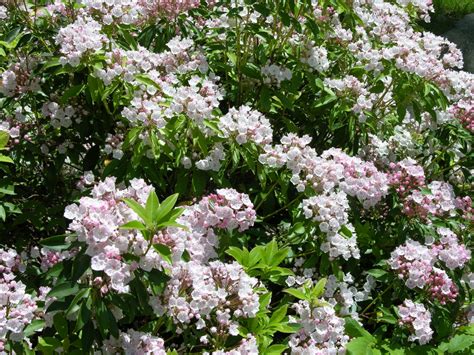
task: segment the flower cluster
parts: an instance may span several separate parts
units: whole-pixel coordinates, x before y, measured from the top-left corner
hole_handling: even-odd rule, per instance
[[[273,132],[269,120],[263,116],[260,112],[253,110],[248,106],[241,106],[239,109],[231,108],[228,113],[219,119],[218,127],[222,132],[222,137],[224,138],[235,137],[236,142],[239,144],[244,144],[248,142],[252,142],[263,146],[272,142]]]
[[[319,222],[319,227],[322,232],[326,233],[330,232],[337,233],[342,227],[348,223],[348,214],[349,204],[347,198],[347,196],[344,192],[340,191],[339,192],[326,195],[313,196],[302,201],[302,207],[306,218],[312,218],[314,221]]]
[[[412,191],[405,199],[403,212],[409,216],[417,216],[426,219],[429,215],[436,216],[451,216],[456,215],[456,197],[454,193],[453,188],[449,183],[438,181],[434,181],[427,185],[428,193],[422,190],[417,189]]]
[[[449,229],[444,227],[439,227],[441,228],[437,228],[437,233],[440,237],[439,242],[435,243],[433,247],[433,252],[436,257],[446,265],[449,269],[453,270],[457,268],[463,268],[467,264],[471,257],[471,252],[464,244],[460,243],[456,234]]]
[[[15,271],[23,270],[22,266],[20,263],[20,257],[14,249],[5,250],[0,248],[0,351],[3,351],[4,343],[4,339],[10,339],[14,341],[19,341],[24,338],[23,329],[33,321],[36,317],[37,306],[36,301],[32,295],[26,291],[26,285],[22,282],[16,279]]]
[[[95,17],[100,17],[102,22],[107,25],[114,23],[131,24],[138,22],[142,14],[140,10],[142,10],[138,5],[138,0],[114,0],[110,1],[96,0],[83,0],[82,3],[85,7],[86,11]]]
[[[404,197],[412,191],[424,186],[425,184],[425,176],[423,168],[417,164],[417,162],[412,159],[408,158],[396,163],[390,163],[389,168],[390,166],[391,171],[388,176],[389,180],[389,184],[394,187],[399,196]]]
[[[339,164],[343,166],[344,179],[340,183],[340,188],[350,196],[357,197],[363,204],[365,208],[373,207],[385,197],[388,193],[388,180],[386,174],[378,171],[372,162],[366,162],[356,157],[351,157],[341,151],[333,148],[323,152],[322,157],[328,160],[331,159],[335,164]]]
[[[91,266],[93,271],[103,271],[107,277],[111,288],[119,292],[128,292],[128,283],[133,277],[133,269],[139,267],[149,270],[154,267],[160,269],[164,260],[152,249],[148,250],[148,243],[139,232],[119,229],[121,225],[133,220],[137,220],[138,216],[124,203],[123,198],[131,198],[144,205],[152,188],[143,181],[138,179],[132,180],[128,189],[118,189],[115,184],[115,178],[108,177],[93,188],[92,197],[82,197],[77,204],[67,206],[64,215],[68,219],[72,220],[69,226],[69,230],[76,233],[77,239],[87,245],[86,254],[91,256]],[[124,262],[122,254],[131,253],[140,257],[139,265],[134,266]],[[103,292],[108,290],[104,287]]]
[[[307,301],[299,301],[294,307],[299,317],[296,321],[303,327],[297,333],[290,335],[289,345],[293,354],[335,354],[343,352],[345,346],[348,342],[349,338],[344,331],[344,319],[336,315],[334,308],[328,305],[312,308]]]
[[[104,152],[109,155],[110,153],[114,159],[118,159],[120,160],[123,156],[122,146],[123,144],[124,139],[123,134],[118,133],[114,135],[113,135],[109,133],[105,141]]]
[[[360,251],[357,245],[357,239],[355,230],[352,224],[349,223],[344,227],[345,229],[335,233],[331,232],[328,232],[326,238],[326,242],[322,243],[320,249],[324,252],[329,254],[330,259],[334,259],[341,256],[346,260],[351,258],[360,259]]]
[[[97,74],[107,85],[118,76],[138,87],[129,105],[122,110],[122,115],[135,125],[152,125],[162,129],[166,124],[167,120],[175,115],[184,114],[201,125],[204,119],[211,117],[214,109],[218,107],[222,94],[213,80],[195,75],[187,81],[187,85],[181,85],[175,76],[191,72],[203,73],[207,71],[207,63],[205,57],[198,51],[193,50],[195,44],[192,40],[176,37],[167,43],[169,50],[159,54],[152,53],[141,47],[135,51],[126,51],[119,49],[107,54],[107,68],[97,70]],[[137,75],[147,75],[156,85],[144,84]]]
[[[377,281],[372,276],[368,275],[360,291],[356,286],[354,278],[350,273],[346,273],[343,277],[342,281],[338,281],[335,275],[330,275],[327,279],[324,296],[328,301],[331,304],[340,306],[339,313],[341,315],[349,315],[353,318],[358,319],[357,308],[357,303],[369,299],[371,292],[375,287]]]
[[[302,208],[306,218],[311,219],[319,224],[319,229],[326,234],[326,242],[322,243],[321,248],[322,251],[328,253],[331,259],[341,256],[346,260],[352,257],[359,258],[359,252],[354,229],[348,221],[348,215],[349,205],[346,193],[340,191],[338,192],[332,192],[326,195],[313,196],[302,201]],[[342,234],[349,230],[350,236]],[[347,231],[341,231],[343,226]]]
[[[335,89],[337,94],[340,96],[347,96],[357,98],[351,110],[358,115],[361,122],[365,122],[366,118],[366,115],[364,111],[371,111],[379,97],[376,94],[370,93],[366,85],[354,76],[347,76],[342,79],[332,79],[326,78],[323,83],[330,88]]]
[[[162,0],[155,1],[143,0],[138,0],[139,10],[144,16],[147,20],[151,20],[159,18],[165,18],[172,19],[176,17],[180,14],[195,8],[199,7],[201,0],[182,0],[178,1]],[[206,1],[206,5],[210,7],[217,1],[213,0]]]
[[[38,62],[33,58],[20,58],[19,61],[12,65],[1,74],[0,87],[0,93],[8,97],[12,97],[18,94],[21,94],[29,92],[35,92],[40,90],[40,82],[39,78],[34,76],[32,72]]]
[[[257,355],[259,354],[258,345],[256,340],[254,336],[248,334],[247,338],[244,339],[240,342],[238,346],[231,350],[227,351],[223,351],[219,350],[212,352],[212,355],[239,355],[243,354],[248,355]],[[204,352],[203,355],[208,355],[208,353]]]
[[[455,105],[450,108],[449,112],[452,116],[456,117],[465,128],[474,134],[474,102],[466,103],[462,102],[456,105]]]
[[[50,118],[51,125],[55,128],[63,127],[67,128],[71,126],[73,119],[76,114],[76,111],[73,106],[69,105],[63,108],[59,104],[55,102],[48,102],[43,104],[42,110],[42,114],[46,117]]]
[[[63,65],[68,64],[74,66],[78,66],[80,63],[82,58],[89,54],[95,53],[101,49],[106,41],[106,36],[100,33],[102,26],[96,21],[89,17],[78,17],[74,23],[60,29],[56,38],[56,42],[60,47],[61,56],[60,60]]]
[[[391,257],[388,262],[391,268],[397,272],[400,278],[405,280],[405,283],[408,288],[427,288],[433,299],[438,299],[442,305],[448,302],[454,302],[458,295],[458,291],[457,287],[444,271],[434,266],[439,261],[443,262],[450,270],[461,268],[470,260],[471,254],[464,245],[459,243],[458,239],[454,233],[448,229],[444,228],[439,228],[438,233],[441,237],[439,242],[433,243],[430,247],[423,245],[416,241],[409,240],[403,245],[398,247],[392,252]]]
[[[275,85],[280,88],[281,82],[291,80],[292,76],[291,70],[287,68],[281,67],[275,64],[268,64],[261,68],[261,73],[264,79],[264,83],[270,85]]]
[[[8,11],[6,7],[2,5],[0,5],[0,20],[4,20],[8,18]]]
[[[301,59],[300,57],[301,62],[306,64],[313,70],[320,72],[324,72],[328,70],[330,66],[330,63],[328,59],[328,53],[325,47],[319,47],[315,45],[314,41],[309,41],[306,45],[302,54]]]
[[[218,87],[212,80],[204,79],[195,76],[188,81],[189,86],[180,86],[169,93],[169,95],[173,97],[170,107],[165,113],[168,116],[184,113],[188,117],[201,125],[203,121],[212,117],[212,113],[219,105],[219,103],[223,96]]]
[[[122,351],[126,354],[147,354],[166,355],[167,353],[165,348],[163,339],[150,334],[129,329],[127,332],[120,332],[119,336],[117,339],[113,337],[105,341],[102,350],[105,353],[118,353]]]
[[[162,297],[151,297],[150,304],[158,315],[166,314],[171,317],[181,331],[187,325],[193,323],[196,329],[205,329],[215,336],[238,335],[238,324],[235,320],[242,317],[254,317],[259,308],[259,297],[253,290],[257,283],[257,279],[248,276],[238,263],[226,264],[216,260],[206,265],[192,261],[187,263],[181,262],[173,266],[172,274]]]
[[[261,163],[274,167],[281,167],[285,165],[294,173],[290,181],[296,185],[299,191],[303,191],[308,185],[318,192],[329,192],[335,188],[339,188],[350,196],[356,197],[367,208],[374,206],[388,193],[388,178],[385,174],[377,170],[373,163],[364,161],[359,158],[350,156],[338,149],[333,148],[326,151],[319,156],[313,148],[309,147],[310,137],[306,136],[300,138],[293,134],[282,137],[281,145],[265,147],[265,153],[258,157]]]
[[[418,341],[422,345],[426,344],[432,339],[433,331],[430,326],[431,320],[431,313],[427,310],[423,304],[413,302],[412,300],[405,300],[402,305],[398,306],[398,311],[400,318],[400,324],[409,328],[412,333],[408,339],[413,342]]]
[[[33,247],[30,252],[30,257],[34,259],[39,259],[41,271],[45,272],[55,265],[63,260],[69,259],[75,255],[74,251],[62,251],[62,252],[49,249],[49,248],[44,247],[40,249],[37,247]]]
[[[221,161],[225,160],[225,152],[224,147],[221,143],[217,143],[205,158],[199,160],[195,163],[196,167],[200,170],[209,171],[219,171],[221,165]],[[188,159],[184,158],[183,165],[190,167],[192,164],[189,158]]]
[[[218,238],[215,232],[219,229],[224,229],[230,231],[236,229],[242,232],[246,230],[254,224],[256,218],[256,214],[248,195],[239,193],[233,189],[218,189],[215,194],[210,194],[197,203],[187,208],[178,220],[179,223],[187,227],[189,230],[178,229],[174,230],[170,229],[173,234],[186,241],[186,249],[193,260],[207,261],[216,256],[216,250],[218,246]]]

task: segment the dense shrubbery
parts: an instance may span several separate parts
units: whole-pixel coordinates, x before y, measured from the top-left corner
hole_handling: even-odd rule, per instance
[[[474,130],[474,76],[459,70],[463,64],[461,52],[446,40],[418,29],[418,19],[429,20],[431,0],[387,0],[169,1],[124,0],[40,1],[11,1],[0,7],[1,125],[0,240],[0,353],[88,353],[337,354],[470,353],[474,345],[473,267],[471,259],[472,212],[472,134]]]

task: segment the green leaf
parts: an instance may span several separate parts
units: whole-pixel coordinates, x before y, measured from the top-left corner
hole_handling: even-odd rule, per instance
[[[304,292],[299,289],[290,288],[288,289],[283,290],[283,292],[287,293],[299,299],[303,300],[307,300],[307,297]]]
[[[85,87],[84,83],[79,85],[76,85],[70,88],[65,91],[60,99],[60,103],[64,105],[64,104],[68,103],[68,102],[70,99],[79,95]]]
[[[24,330],[24,333],[25,337],[29,337],[35,333],[35,332],[43,329],[46,323],[44,320],[40,319],[35,319],[37,320],[33,320]]]
[[[151,191],[147,199],[145,208],[146,208],[148,215],[152,221],[156,221],[160,205],[159,200],[155,191],[153,191],[155,190]]]
[[[40,242],[40,244],[50,249],[55,250],[62,250],[66,249],[71,245],[65,241],[66,237],[65,235],[56,235],[58,236],[54,236],[43,239]]]
[[[345,326],[346,334],[350,336],[355,338],[362,337],[373,342],[376,339],[368,332],[355,320],[351,318],[346,318],[345,321]]]
[[[144,230],[148,229],[139,221],[135,220],[124,224],[121,226],[120,225],[120,229],[129,230]]]
[[[12,185],[5,185],[1,187],[0,188],[0,193],[2,193],[8,195],[16,195],[16,193],[14,191],[14,186]]]
[[[68,337],[68,323],[66,319],[65,318],[63,313],[60,312],[55,314],[53,318],[53,322],[54,326],[58,333],[63,339]]]
[[[387,274],[388,273],[384,270],[380,269],[371,269],[367,271],[367,273],[375,278],[380,278]]]
[[[432,191],[429,188],[425,187],[421,187],[420,190],[423,195],[432,195]]]
[[[147,85],[155,87],[159,89],[161,89],[161,87],[157,83],[147,76],[143,74],[138,74],[140,75],[136,75],[135,78],[137,81]]]
[[[93,324],[92,321],[88,321],[82,328],[81,335],[81,340],[82,350],[85,354],[89,354],[95,339],[95,329]]]
[[[348,226],[343,225],[341,228],[341,234],[346,237],[349,238],[351,238],[353,234],[352,233],[347,227]]]
[[[0,162],[9,163],[14,163],[14,161],[9,157],[2,154],[0,154]]]
[[[4,222],[6,219],[6,213],[5,209],[3,205],[0,205],[0,217]]]
[[[5,41],[0,41],[0,44],[4,46],[5,48],[10,49],[14,49],[18,44],[20,40],[26,32],[21,32],[15,37],[11,40],[7,42]]]
[[[89,303],[86,301],[81,304],[78,314],[74,331],[77,332],[83,328],[90,320],[92,315],[92,313],[90,309],[90,306],[86,303]]]
[[[109,333],[116,338],[118,338],[119,334],[117,323],[115,318],[109,308],[105,304],[104,302],[99,302],[96,313],[99,326],[99,329],[104,338],[108,332]]]
[[[301,325],[297,323],[280,323],[275,327],[275,331],[276,330],[283,333],[295,333],[302,328],[302,325]]]
[[[156,222],[159,223],[163,222],[163,220],[171,211],[175,205],[177,201],[179,194],[173,194],[164,200],[161,204],[156,215]]]
[[[265,251],[265,247],[260,245],[253,248],[250,252],[248,256],[248,261],[247,265],[248,267],[252,267],[258,263],[263,257],[263,255]]]
[[[56,286],[48,293],[48,297],[55,297],[59,299],[75,294],[79,291],[79,285],[76,283],[69,282],[65,282],[60,284]]]
[[[193,172],[192,179],[192,186],[193,194],[197,196],[198,196],[202,195],[206,187],[209,178],[205,171],[197,170]]]
[[[153,247],[163,258],[164,259],[171,264],[172,264],[171,254],[172,255],[170,248],[167,246],[162,244],[156,243],[157,244],[153,244]]]
[[[39,337],[38,340],[38,346],[41,350],[41,353],[48,354],[52,354],[55,349],[61,347],[61,343],[58,339],[51,337]]]
[[[270,324],[274,323],[275,324],[279,323],[285,318],[287,311],[288,305],[285,304],[274,311],[271,317],[269,322]]]
[[[271,292],[267,292],[259,297],[260,310],[263,310],[267,308],[271,301],[272,295],[272,293]]]
[[[260,70],[255,64],[251,63],[246,63],[242,68],[242,73],[251,78],[258,79],[262,78],[261,77],[261,73]]]
[[[321,278],[314,287],[312,291],[312,297],[314,298],[318,298],[324,294],[325,287],[327,280],[326,278]]]
[[[372,349],[371,348],[371,344],[373,344],[373,340],[364,337],[360,337],[352,340],[346,345],[346,349],[348,353],[348,355],[372,355],[373,353]]]
[[[5,131],[0,131],[0,148],[4,148],[7,144],[9,139],[9,134]]]
[[[74,282],[78,280],[79,280],[89,267],[90,266],[91,258],[90,256],[85,254],[81,254],[74,259],[72,269],[72,273],[71,280]]]
[[[89,288],[83,288],[85,289],[81,289],[76,295],[66,311],[66,313],[64,314],[68,315],[71,313],[73,313],[74,308],[82,298],[86,298],[89,296],[91,289]]]
[[[287,345],[281,344],[276,344],[272,345],[266,349],[265,348],[264,354],[273,355],[282,354],[288,347]]]
[[[452,353],[461,352],[468,350],[473,350],[474,348],[474,337],[473,335],[465,334],[458,334],[460,335],[455,335],[449,342],[447,348],[448,353]]]
[[[147,226],[151,226],[152,222],[149,218],[146,209],[137,202],[134,200],[126,198],[124,198],[123,201],[144,221]]]
[[[245,266],[243,262],[244,258],[244,254],[245,254],[244,250],[240,249],[236,247],[230,247],[226,250],[226,254],[227,254],[231,256],[240,264]]]

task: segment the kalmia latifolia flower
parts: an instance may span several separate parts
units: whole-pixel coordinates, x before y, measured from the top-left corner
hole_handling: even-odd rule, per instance
[[[37,59],[31,57],[27,58],[21,57],[16,63],[11,65],[7,70],[0,74],[0,93],[8,97],[12,97],[19,94],[23,94],[29,92],[36,92],[40,90],[40,78],[32,74],[33,70],[38,62]]]
[[[0,20],[4,20],[8,18],[8,11],[6,7],[2,5],[0,5]]]
[[[416,163],[413,159],[408,158],[396,163],[390,163],[389,167],[391,171],[388,176],[389,180],[389,184],[395,189],[399,196],[404,197],[409,194],[412,190],[417,189],[425,185],[425,176],[423,168]]]
[[[221,350],[213,351],[211,355],[258,355],[259,353],[257,341],[255,337],[250,334],[238,344],[238,346],[231,350],[225,351]],[[203,355],[207,355],[210,353],[204,352]]]
[[[73,122],[73,119],[76,114],[76,111],[73,106],[69,105],[65,107],[61,107],[58,103],[54,102],[47,102],[43,104],[42,113],[45,117],[49,117],[51,121],[51,125],[55,128],[63,127],[67,128],[70,127]]]
[[[431,313],[427,310],[423,304],[413,302],[412,300],[405,300],[403,304],[398,307],[398,312],[400,317],[399,321],[400,325],[407,327],[412,334],[408,337],[411,342],[418,341],[420,345],[426,344],[432,339],[433,331],[430,326],[431,320]]]
[[[281,82],[291,80],[292,76],[292,73],[290,69],[279,66],[275,64],[268,64],[261,68],[261,73],[264,79],[263,80],[265,84],[271,85],[275,85],[280,88]]]
[[[265,153],[260,155],[259,160],[262,164],[277,168],[285,166],[293,173],[291,181],[296,187],[298,191],[303,191],[307,185],[317,192],[330,192],[338,188],[350,196],[355,197],[367,208],[373,207],[388,194],[388,179],[386,175],[378,170],[371,162],[366,162],[356,157],[352,157],[333,147],[319,155],[309,145],[311,138],[307,136],[299,137],[294,134],[288,134],[281,139],[281,145],[265,146]]]
[[[75,255],[75,250],[69,251],[60,251],[52,250],[46,247],[40,249],[37,247],[33,247],[30,252],[30,257],[33,258],[39,259],[41,271],[45,272],[58,263],[64,260],[69,259]]]
[[[446,216],[456,216],[456,197],[453,190],[453,187],[448,183],[440,181],[434,181],[427,185],[428,193],[423,190],[417,189],[413,191],[405,198],[403,212],[409,216],[417,216],[425,220],[429,216],[435,216],[439,217]]]
[[[208,155],[202,159],[198,160],[195,164],[196,168],[200,170],[207,171],[219,171],[221,167],[221,163],[225,158],[225,152],[224,147],[222,143],[218,143],[210,150]],[[188,164],[192,163],[189,160]]]
[[[77,235],[77,239],[87,245],[86,254],[91,256],[91,266],[94,271],[102,271],[107,275],[111,288],[119,292],[128,292],[128,283],[133,277],[133,270],[138,267],[149,271],[153,268],[161,269],[165,262],[153,248],[148,248],[148,243],[138,231],[132,230],[121,230],[120,226],[130,221],[140,219],[123,201],[124,198],[131,198],[144,206],[152,187],[146,184],[143,180],[135,179],[130,182],[130,188],[120,189],[115,186],[115,178],[109,177],[92,188],[92,197],[82,197],[77,204],[67,206],[65,211],[64,216],[72,221],[69,226],[69,230]],[[129,264],[123,260],[122,254],[130,253],[140,257],[137,265]],[[181,254],[182,250],[177,247],[177,253]]]
[[[336,315],[334,308],[329,305],[320,306],[311,308],[307,301],[300,301],[294,305],[298,317],[293,320],[302,326],[300,330],[290,336],[289,343],[291,354],[303,355],[304,354],[340,354],[344,353],[344,349],[350,338],[345,333],[344,327],[345,323],[344,319]]]
[[[239,109],[231,108],[228,113],[219,119],[218,127],[222,132],[222,137],[225,138],[234,137],[238,144],[243,144],[250,142],[263,146],[272,142],[273,131],[270,124],[269,120],[263,116],[260,112],[253,110],[248,106],[241,106]]]
[[[217,256],[216,251],[219,242],[217,234],[219,229],[223,229],[229,231],[236,229],[241,232],[245,231],[253,225],[256,219],[256,214],[248,195],[239,193],[234,189],[218,189],[215,194],[210,194],[197,203],[186,208],[183,214],[177,221],[179,223],[187,227],[187,230],[183,229],[169,228],[169,232],[185,241],[187,250],[193,260],[207,261]]]
[[[92,54],[100,50],[106,42],[107,40],[106,36],[101,33],[101,24],[89,17],[78,17],[74,23],[60,29],[56,38],[56,42],[60,47],[61,56],[60,60],[63,65],[68,64],[74,66],[78,66],[82,58],[88,54]]]
[[[120,332],[118,339],[112,337],[104,342],[102,349],[103,353],[121,353],[137,355],[143,354],[166,355],[167,353],[164,344],[164,340],[156,336],[147,333],[136,331],[134,329],[130,329],[126,332]]]
[[[33,320],[37,318],[35,313],[38,308],[35,298],[26,292],[26,285],[22,282],[16,279],[15,271],[24,271],[21,262],[20,257],[15,250],[11,249],[7,250],[0,248],[0,347],[4,346],[4,340],[21,341],[24,337],[23,331],[25,327],[29,325]]]
[[[352,257],[359,258],[360,254],[358,247],[354,227],[348,222],[348,215],[349,205],[346,194],[342,191],[337,192],[333,192],[326,195],[313,196],[302,201],[302,208],[306,218],[309,218],[318,223],[320,231],[326,234],[326,241],[321,244],[321,250],[329,254],[331,259],[341,256],[346,260]],[[352,235],[345,235],[341,230],[344,226],[345,232],[349,231]]]
[[[311,197],[302,201],[302,207],[306,218],[313,218],[311,219],[319,223],[319,227],[321,231],[325,233],[330,232],[338,232],[342,227],[348,223],[348,216],[349,204],[347,198],[347,196],[344,192],[341,191],[327,195],[320,195]]]
[[[205,329],[211,332],[212,336],[238,335],[238,318],[254,318],[259,308],[259,297],[253,290],[259,280],[248,276],[238,263],[226,264],[219,261],[213,261],[207,265],[192,261],[190,262],[180,262],[173,266],[171,278],[168,282],[163,296],[152,297],[149,302],[158,315],[166,314],[171,317],[180,330],[191,324],[197,329]]]
[[[340,188],[349,196],[357,197],[362,203],[365,208],[369,208],[374,206],[379,202],[388,194],[388,180],[386,174],[377,170],[373,163],[364,161],[357,157],[351,157],[344,153],[339,149],[331,148],[323,153],[322,157],[328,160],[331,159],[337,164],[341,164],[344,168],[344,178],[340,183]]]
[[[438,228],[438,233],[441,237],[439,241],[434,243],[430,246],[423,245],[416,241],[408,240],[405,244],[398,247],[392,252],[391,257],[388,262],[391,268],[397,272],[400,278],[404,280],[407,287],[411,289],[417,288],[426,290],[433,299],[437,299],[442,304],[449,302],[454,302],[458,295],[458,288],[450,278],[445,271],[435,266],[438,262],[442,262],[445,266],[452,270],[458,268],[462,268],[467,264],[471,257],[471,253],[464,245],[459,243],[457,236],[447,228]]]
[[[179,260],[186,249],[194,260],[207,260],[216,256],[215,249],[218,244],[218,239],[213,229],[220,229],[244,231],[253,225],[256,217],[253,205],[248,196],[231,189],[219,189],[216,193],[203,198],[198,204],[187,208],[176,222],[188,228],[168,228],[160,232],[147,242],[139,231],[119,229],[121,225],[140,218],[127,205],[122,199],[126,198],[133,199],[141,205],[145,204],[152,187],[140,179],[131,179],[129,188],[120,188],[115,185],[115,178],[109,177],[92,188],[92,197],[82,197],[77,204],[67,206],[64,215],[72,221],[69,226],[69,230],[76,233],[77,239],[87,245],[86,254],[91,256],[91,266],[93,271],[104,271],[108,285],[117,292],[129,292],[128,284],[133,277],[133,271],[138,268],[148,271],[169,266],[153,248],[149,248],[149,243],[159,243],[168,246],[172,252],[172,260]],[[138,263],[129,263],[124,260],[124,254],[132,254],[139,258]],[[107,291],[107,287],[102,287],[102,291]]]
[[[474,133],[474,100],[469,103],[461,103],[450,108],[449,112],[453,116],[458,119],[463,126],[472,133]]]
[[[330,66],[330,63],[327,57],[328,53],[327,49],[323,47],[319,47],[315,46],[314,42],[312,41],[307,43],[303,51],[302,55],[300,59],[301,62],[307,64],[311,69],[322,73],[328,70]]]

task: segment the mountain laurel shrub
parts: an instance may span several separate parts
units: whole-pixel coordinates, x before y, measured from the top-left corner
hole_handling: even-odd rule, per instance
[[[474,75],[462,71],[463,56],[454,44],[421,29],[419,21],[428,21],[433,10],[431,0],[240,0],[213,1],[119,0],[2,1],[0,16],[0,354],[9,354],[439,354],[470,354],[474,349],[474,280],[472,256],[473,189]]]

